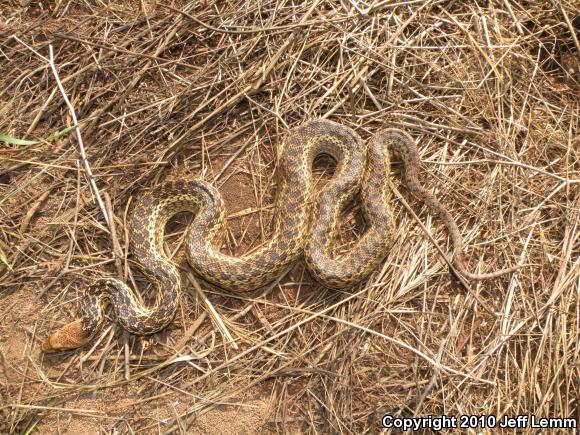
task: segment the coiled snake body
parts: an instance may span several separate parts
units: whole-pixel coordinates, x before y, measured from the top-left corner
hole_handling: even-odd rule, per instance
[[[414,142],[410,136],[400,130],[388,129],[376,134],[366,146],[354,131],[331,121],[317,120],[306,123],[289,134],[279,155],[279,183],[273,233],[260,249],[248,255],[233,257],[219,251],[224,231],[225,216],[223,203],[218,191],[205,181],[171,182],[156,191],[142,195],[135,205],[129,224],[131,248],[143,271],[156,288],[157,300],[151,308],[138,302],[133,292],[124,282],[111,278],[102,279],[88,288],[82,302],[82,316],[53,333],[42,345],[44,352],[77,348],[89,342],[103,326],[105,305],[112,304],[118,321],[129,332],[142,335],[154,333],[169,325],[176,311],[182,286],[177,266],[165,256],[162,244],[164,227],[169,218],[181,211],[193,211],[196,215],[186,234],[187,258],[194,271],[206,280],[227,290],[239,292],[252,290],[272,281],[303,254],[308,268],[317,281],[330,288],[348,287],[368,276],[384,258],[391,245],[393,223],[385,197],[390,169],[389,148],[397,151],[404,163],[403,177],[408,189],[427,204],[433,212],[441,217],[449,232],[455,249],[454,267],[469,278],[480,279],[498,276],[510,270],[475,276],[465,271],[462,259],[462,239],[453,218],[434,196],[419,185],[417,179],[419,156]],[[337,259],[332,256],[332,247],[341,211],[358,191],[361,195],[363,212],[368,228],[348,253]],[[311,168],[314,160],[319,154],[330,154],[337,162],[335,173],[315,200]]]

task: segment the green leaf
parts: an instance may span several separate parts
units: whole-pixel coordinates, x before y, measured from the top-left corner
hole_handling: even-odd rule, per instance
[[[76,128],[77,127],[73,125],[53,134],[46,139],[47,142],[50,142],[59,138],[67,134]]]
[[[10,136],[0,132],[0,140],[9,144],[20,145],[34,145],[40,143],[40,141],[32,141],[20,139]]]
[[[58,131],[47,138],[43,140],[37,141],[26,140],[17,138],[0,132],[0,140],[9,144],[18,145],[33,145],[38,144],[44,142],[51,142],[67,134],[77,127],[73,125],[74,126],[67,127],[62,130]]]

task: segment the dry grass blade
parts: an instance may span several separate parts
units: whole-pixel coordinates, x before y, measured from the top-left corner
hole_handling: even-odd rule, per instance
[[[382,416],[468,415],[578,417],[580,312],[580,161],[579,120],[580,70],[577,4],[571,0],[450,2],[433,0],[284,2],[279,0],[204,2],[119,2],[87,0],[83,2],[23,2],[7,7],[0,1],[0,280],[0,433],[269,433],[379,433]],[[344,293],[317,286],[299,262],[269,287],[243,296],[190,280],[182,245],[191,216],[176,216],[166,228],[166,246],[182,269],[188,287],[174,322],[164,331],[149,338],[131,336],[111,322],[90,348],[49,356],[39,354],[38,342],[74,316],[86,285],[104,274],[122,277],[148,302],[154,297],[132,260],[126,222],[136,195],[171,179],[203,178],[219,188],[227,205],[229,230],[222,251],[239,255],[254,250],[270,237],[276,194],[276,170],[281,142],[287,130],[315,117],[331,119],[353,128],[365,139],[386,126],[405,128],[418,143],[423,161],[419,180],[450,210],[464,239],[468,270],[483,274],[518,264],[532,265],[510,275],[479,282],[457,279],[450,273],[448,236],[440,220],[409,195],[399,180],[399,160],[393,155],[392,197],[395,242],[382,267],[367,281]],[[335,254],[346,253],[364,230],[364,216],[357,201],[345,212]],[[314,166],[322,189],[335,164],[321,157]]]

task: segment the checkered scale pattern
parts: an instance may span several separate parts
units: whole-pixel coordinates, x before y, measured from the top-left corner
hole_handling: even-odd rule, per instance
[[[316,280],[330,288],[349,287],[367,277],[383,260],[391,245],[393,229],[393,221],[386,199],[390,166],[389,150],[395,150],[404,162],[403,179],[410,192],[422,200],[446,225],[455,248],[454,266],[461,272],[473,280],[498,276],[513,269],[482,275],[469,274],[463,264],[461,235],[452,217],[433,195],[418,183],[417,176],[420,160],[415,143],[409,135],[397,129],[386,129],[376,134],[366,146],[356,133],[349,128],[327,120],[314,120],[292,131],[283,143],[278,164],[279,182],[273,233],[257,251],[239,257],[231,256],[220,251],[225,231],[225,209],[219,191],[203,180],[172,182],[141,196],[134,207],[129,226],[132,252],[143,271],[156,288],[157,300],[149,308],[140,303],[131,288],[118,279],[104,278],[88,288],[82,302],[80,318],[64,326],[49,337],[42,345],[44,352],[77,348],[89,342],[103,327],[105,306],[112,303],[118,321],[129,332],[144,335],[159,331],[170,323],[177,309],[182,285],[176,265],[165,254],[163,248],[163,233],[166,221],[180,211],[195,212],[195,217],[186,234],[187,258],[194,271],[206,280],[232,292],[250,291],[271,282],[291,264],[304,255],[307,267]],[[364,234],[346,254],[337,258],[331,255],[341,213],[345,205],[360,191],[363,213],[368,225]],[[311,168],[314,160],[319,154],[328,154],[338,162],[332,178],[319,193],[315,192]]]

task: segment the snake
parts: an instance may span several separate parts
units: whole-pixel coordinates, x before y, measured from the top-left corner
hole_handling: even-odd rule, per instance
[[[462,237],[454,219],[437,198],[418,182],[420,159],[418,149],[412,137],[403,130],[389,128],[379,131],[366,144],[354,130],[333,121],[316,119],[292,129],[282,142],[277,164],[277,188],[272,233],[259,249],[241,256],[226,255],[221,249],[226,231],[225,205],[218,190],[208,182],[200,179],[167,182],[160,187],[139,196],[128,221],[130,249],[139,267],[155,289],[155,302],[149,307],[140,302],[133,289],[121,280],[110,277],[101,278],[87,288],[81,301],[80,316],[51,334],[40,346],[44,352],[76,349],[90,343],[103,327],[107,305],[112,305],[118,323],[129,332],[138,335],[149,335],[164,329],[172,320],[177,310],[183,286],[177,265],[163,252],[164,225],[176,214],[185,211],[194,213],[194,217],[185,234],[186,260],[194,272],[206,281],[231,292],[240,293],[251,291],[266,285],[276,279],[291,265],[302,257],[309,272],[324,287],[338,289],[351,287],[368,277],[386,257],[393,243],[394,223],[387,199],[390,170],[390,151],[397,152],[403,163],[402,179],[408,190],[427,205],[433,214],[441,218],[449,233],[454,248],[453,267],[469,279],[488,279],[510,272],[513,268],[485,274],[471,274],[465,268]],[[333,250],[342,212],[358,193],[367,229],[345,254],[336,257]],[[336,168],[333,175],[320,192],[316,192],[312,169],[315,158],[324,154],[336,160]]]

